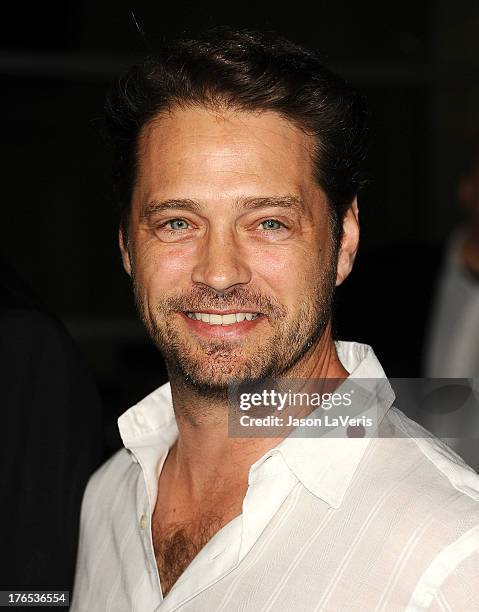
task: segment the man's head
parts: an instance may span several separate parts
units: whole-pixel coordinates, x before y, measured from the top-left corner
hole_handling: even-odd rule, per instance
[[[257,378],[284,373],[304,358],[320,338],[328,324],[334,288],[349,274],[357,248],[358,234],[356,195],[360,185],[360,165],[364,155],[365,113],[361,100],[341,79],[323,68],[314,54],[278,37],[221,29],[207,34],[200,39],[175,41],[120,79],[107,103],[108,121],[116,152],[115,173],[122,210],[120,241],[125,268],[132,276],[138,309],[151,335],[164,356],[171,376],[177,376],[204,393],[223,393],[231,378]],[[242,320],[241,312],[254,320]]]

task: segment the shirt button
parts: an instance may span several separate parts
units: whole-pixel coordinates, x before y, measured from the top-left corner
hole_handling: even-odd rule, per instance
[[[142,530],[146,529],[148,522],[148,518],[146,514],[145,513],[141,515],[141,516],[139,524],[141,530]]]

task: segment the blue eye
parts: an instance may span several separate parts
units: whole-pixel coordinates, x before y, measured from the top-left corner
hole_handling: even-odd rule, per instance
[[[176,219],[168,221],[169,226],[170,224],[171,229],[185,229],[189,226],[188,225],[186,221],[182,219]],[[180,224],[175,226],[174,225],[174,224]]]
[[[273,219],[269,219],[264,221],[260,224],[263,226],[263,229],[272,230],[281,229],[279,228],[283,225],[278,221]]]

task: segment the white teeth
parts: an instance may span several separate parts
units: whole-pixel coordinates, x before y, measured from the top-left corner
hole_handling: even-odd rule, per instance
[[[221,317],[222,321],[222,325],[230,325],[236,323],[236,317],[234,313],[233,314],[223,315]]]
[[[213,325],[231,325],[237,322],[241,322],[245,320],[249,321],[257,318],[260,314],[256,313],[233,313],[224,315],[195,312],[186,312],[187,316],[192,319],[201,321]]]

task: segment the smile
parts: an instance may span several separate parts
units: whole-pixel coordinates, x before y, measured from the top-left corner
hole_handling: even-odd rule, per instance
[[[244,312],[238,312],[228,313],[223,315],[215,313],[201,312],[186,312],[187,317],[194,320],[201,321],[210,325],[219,325],[226,326],[245,321],[251,321],[258,318],[262,313]]]

